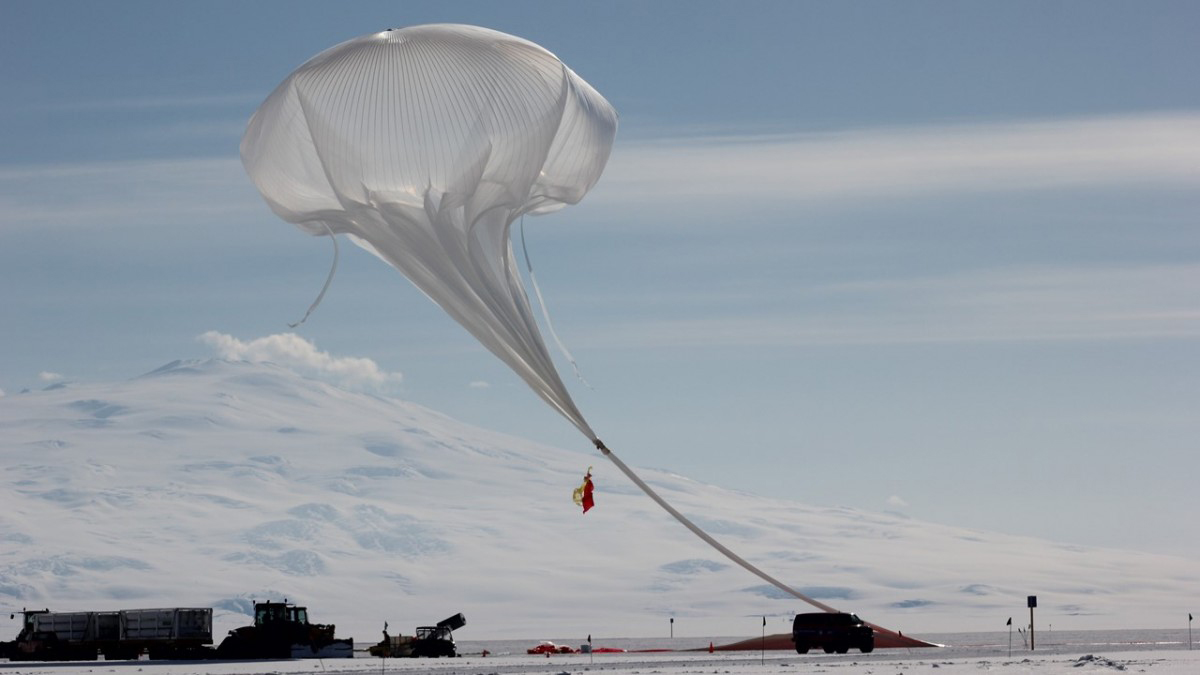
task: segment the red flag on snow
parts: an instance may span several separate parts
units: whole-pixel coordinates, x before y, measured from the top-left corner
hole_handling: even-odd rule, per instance
[[[582,506],[584,514],[594,506],[593,491],[593,484],[591,478],[591,467],[589,467],[587,472],[580,487],[576,488],[573,493],[573,500],[577,505]]]

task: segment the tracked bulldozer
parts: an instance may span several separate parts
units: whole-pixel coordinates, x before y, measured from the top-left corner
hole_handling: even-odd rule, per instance
[[[217,648],[217,657],[221,659],[353,658],[353,639],[335,639],[335,625],[308,623],[307,608],[288,603],[285,598],[284,602],[264,602],[255,604],[255,621],[253,625],[239,628],[230,632]]]

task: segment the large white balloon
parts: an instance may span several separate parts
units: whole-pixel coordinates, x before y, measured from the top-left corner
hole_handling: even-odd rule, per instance
[[[617,127],[617,113],[601,95],[544,48],[517,37],[474,26],[439,24],[388,30],[358,37],[322,52],[299,67],[278,86],[254,114],[241,143],[241,157],[248,174],[275,213],[312,234],[343,233],[400,271],[593,441],[597,438],[571,399],[545,347],[518,272],[510,242],[510,226],[520,215],[544,213],[579,201],[597,181],[608,159]]]
[[[350,40],[317,55],[288,76],[253,115],[242,142],[241,153],[247,172],[276,214],[314,235],[343,233],[400,271],[523,378],[535,392],[579,428],[632,481],[687,528],[736,563],[789,594],[828,612],[834,609],[791,588],[730,551],[665,501],[598,439],[572,401],[547,352],[522,284],[509,240],[511,222],[525,213],[544,213],[579,201],[599,179],[616,133],[617,115],[605,99],[549,52],[526,40],[479,27],[439,24],[384,31]]]

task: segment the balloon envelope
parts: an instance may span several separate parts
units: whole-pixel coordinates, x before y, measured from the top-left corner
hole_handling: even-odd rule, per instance
[[[343,233],[400,271],[526,381],[535,392],[595,441],[595,435],[574,405],[549,356],[529,304],[508,238],[512,222],[522,215],[544,213],[579,201],[599,179],[616,133],[617,116],[610,103],[548,51],[528,41],[496,31],[472,26],[437,24],[389,30],[355,38],[318,54],[287,77],[255,112],[242,139],[241,156],[247,172],[275,214],[312,234]]]

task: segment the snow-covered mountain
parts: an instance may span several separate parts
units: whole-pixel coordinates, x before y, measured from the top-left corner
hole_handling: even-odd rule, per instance
[[[64,384],[0,399],[0,609],[40,606],[64,611],[163,606],[216,606],[219,632],[245,623],[252,598],[283,597],[309,605],[312,620],[337,623],[339,634],[374,642],[385,619],[396,633],[463,611],[469,623],[458,635],[463,639],[663,635],[672,616],[677,636],[756,634],[765,614],[772,632],[784,632],[788,614],[807,608],[722,558],[663,512],[598,455],[552,448],[466,425],[403,400],[344,391],[270,364],[216,361],[176,362],[130,381],[93,385]],[[640,472],[668,500],[737,553],[808,594],[905,633],[1003,629],[1007,616],[1021,623],[1027,594],[1040,596],[1039,619],[1065,629],[1165,626],[1177,619],[1200,580],[1197,561],[1126,551],[1095,549],[919,522],[899,515],[820,507],[732,492],[659,470]],[[569,498],[588,466],[593,464],[598,507],[583,516]],[[9,640],[18,627],[9,621],[2,637]]]

